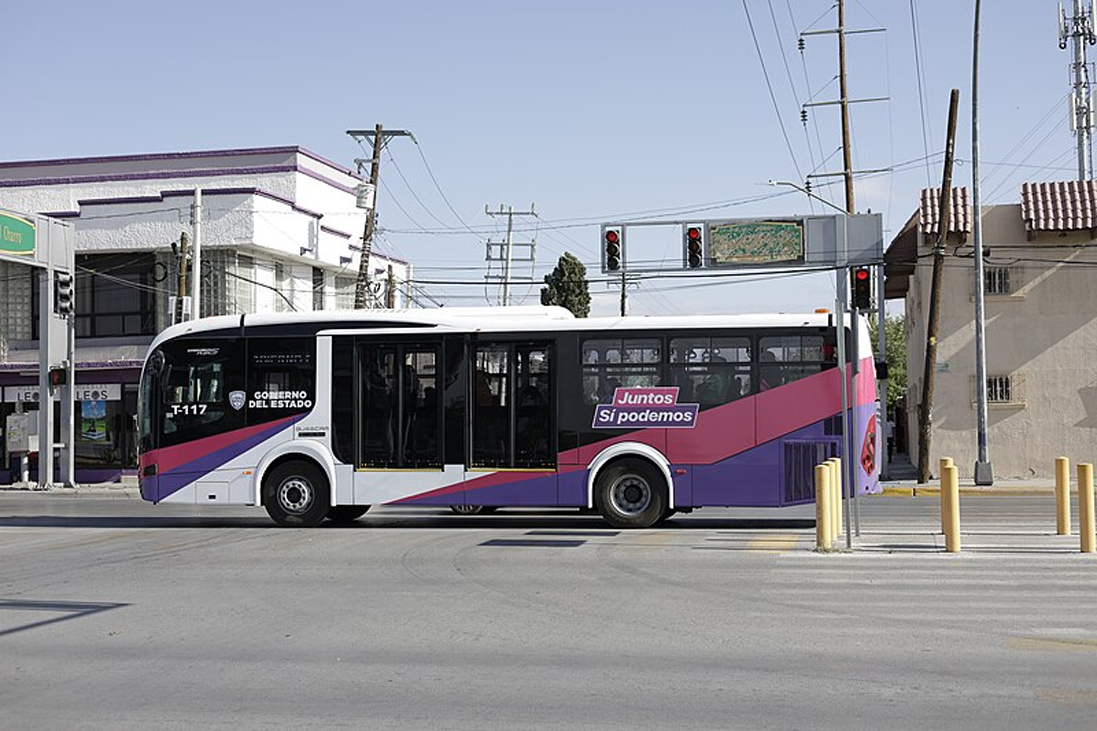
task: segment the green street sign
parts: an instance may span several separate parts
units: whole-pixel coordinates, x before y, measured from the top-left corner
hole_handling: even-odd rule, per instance
[[[802,261],[804,256],[804,225],[798,221],[768,221],[732,221],[709,224],[709,262],[712,267],[786,263]]]
[[[35,251],[36,239],[36,227],[34,221],[8,214],[0,213],[0,253],[19,255],[33,255]]]

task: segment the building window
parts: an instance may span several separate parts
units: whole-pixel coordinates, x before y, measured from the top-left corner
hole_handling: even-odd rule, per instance
[[[1001,403],[1013,403],[1013,390],[1012,379],[1008,376],[995,376],[987,378],[987,398],[988,402]]]
[[[352,276],[335,276],[336,303],[336,309],[353,309],[356,283],[356,277]]]
[[[1011,270],[1007,267],[987,267],[985,271],[984,282],[985,294],[992,295],[1008,295],[1012,293],[1011,282]]]
[[[987,376],[986,385],[987,404],[991,407],[1011,406],[1009,407],[1025,406],[1025,381],[1023,374],[1016,373],[1008,375]],[[976,400],[973,396],[973,407]]]
[[[324,283],[324,274],[323,270],[317,267],[312,267],[312,310],[319,311],[324,309],[325,290]]]
[[[75,329],[77,338],[156,335],[156,293],[165,286],[166,272],[156,265],[155,254],[120,253],[104,255],[80,255],[76,257],[75,309],[76,313]],[[39,277],[36,270],[31,276],[32,338],[38,338]]]
[[[237,312],[244,313],[252,313],[256,311],[256,263],[253,257],[238,254],[236,258],[235,295],[235,307]]]
[[[286,312],[295,310],[294,299],[295,295],[294,288],[294,283],[291,267],[281,262],[275,262],[275,287],[276,291],[275,306],[275,312]]]

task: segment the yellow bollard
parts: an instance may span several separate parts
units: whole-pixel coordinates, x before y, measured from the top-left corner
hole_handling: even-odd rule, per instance
[[[954,466],[952,457],[942,457],[940,460],[939,474],[940,486],[940,500],[941,530],[942,534],[946,534],[949,522],[948,511],[950,507],[946,499],[945,480],[946,469]]]
[[[1055,463],[1056,487],[1057,515],[1057,535],[1071,535],[1072,529],[1071,523],[1069,461],[1068,457],[1057,457]]]
[[[831,501],[832,489],[830,483],[830,476],[831,468],[825,464],[815,466],[816,529],[817,551],[829,551],[833,540],[831,510]]]
[[[947,521],[945,529],[946,551],[950,553],[957,553],[961,551],[960,528],[960,516],[958,470],[953,464],[944,468],[942,476],[942,506],[947,505]]]
[[[1077,465],[1078,475],[1078,491],[1080,534],[1080,545],[1082,553],[1095,553],[1094,479],[1093,474],[1093,465],[1089,463],[1081,463]]]
[[[843,501],[842,490],[843,480],[841,459],[837,457],[832,457],[829,461],[831,465],[831,480],[832,498],[831,502],[832,532],[833,537],[837,540],[842,533],[842,520],[841,518]]]

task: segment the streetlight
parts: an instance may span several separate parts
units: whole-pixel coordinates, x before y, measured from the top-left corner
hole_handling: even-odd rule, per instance
[[[846,210],[800,186],[795,183],[788,181],[778,181],[770,179],[767,184],[771,186],[784,186],[791,187],[803,193],[809,197],[819,201],[832,208],[846,214]]]

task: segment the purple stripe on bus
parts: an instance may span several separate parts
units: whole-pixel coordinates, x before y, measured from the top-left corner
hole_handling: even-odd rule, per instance
[[[278,423],[274,426],[204,455],[175,469],[151,479],[147,478],[142,482],[142,494],[145,495],[145,482],[152,482],[149,492],[156,496],[152,498],[155,502],[162,500],[206,476],[229,461],[274,435],[288,428],[305,416],[304,414],[287,421]]]

